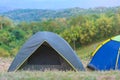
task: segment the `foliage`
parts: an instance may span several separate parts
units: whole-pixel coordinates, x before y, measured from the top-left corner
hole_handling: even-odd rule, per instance
[[[3,16],[0,16],[0,29],[3,29],[13,25],[12,20],[7,17]]]
[[[10,56],[14,56],[18,51],[24,42],[27,41],[28,38],[34,34],[39,31],[50,31],[56,33],[62,37],[75,49],[77,49],[82,46],[91,44],[91,43],[105,39],[113,36],[118,35],[120,34],[120,9],[118,8],[112,11],[119,10],[115,13],[110,12],[109,10],[104,12],[106,12],[107,13],[95,14],[85,14],[83,15],[66,18],[56,18],[44,19],[41,21],[24,22],[16,23],[15,21],[15,23],[10,19],[6,17],[2,16],[0,16],[0,49],[5,50],[6,50],[6,54],[8,52]],[[24,14],[24,11],[23,12]]]
[[[8,51],[0,47],[0,57],[9,57],[10,55]]]
[[[116,35],[120,33],[119,31],[120,29],[119,30],[119,25],[116,24],[120,24],[115,22],[117,21],[114,21],[114,17],[116,16],[107,17],[107,15],[106,14],[102,14],[100,15],[98,16],[100,17],[94,18],[91,19],[91,16],[86,16],[74,18],[70,19],[70,21],[71,27],[65,30],[61,33],[61,36],[65,38],[63,39],[65,39],[70,43],[74,42],[72,41],[74,40],[81,45],[84,45],[89,44],[95,41],[103,39]]]
[[[60,18],[64,18],[75,17],[81,15],[83,16],[84,15],[96,14],[107,13],[112,13],[109,15],[115,14],[113,13],[117,12],[118,8],[120,8],[120,7],[109,7],[111,8],[101,7],[88,9],[84,9],[76,7],[74,8],[65,9],[57,10],[49,10],[45,9],[47,10],[39,9],[19,9],[11,10],[7,12],[1,13],[1,15],[6,16],[14,20],[15,21],[19,22],[20,20],[20,22],[23,21],[29,22],[34,21],[41,21],[45,19],[51,19]]]

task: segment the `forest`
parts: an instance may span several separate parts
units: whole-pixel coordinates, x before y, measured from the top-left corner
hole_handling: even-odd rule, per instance
[[[15,9],[6,11],[2,11],[0,8],[0,15],[8,17],[16,22],[20,22],[23,21],[28,22],[37,21],[41,21],[45,19],[50,19],[61,18],[65,18],[76,17],[80,15],[82,16],[86,15],[95,14],[110,13],[113,14],[111,13],[115,13],[119,10],[120,6],[116,7],[99,7],[86,9],[77,7],[72,8],[60,9],[56,10],[44,9]]]
[[[76,49],[81,47],[82,46],[88,45],[92,43],[112,37],[120,34],[120,8],[117,8],[117,11],[116,11],[112,9],[110,12],[110,10],[107,10],[103,12],[105,13],[100,13],[96,14],[96,13],[89,14],[86,12],[88,14],[77,15],[75,16],[63,17],[45,18],[41,20],[36,21],[32,21],[28,22],[29,21],[23,21],[17,22],[8,16],[2,15],[0,17],[0,56],[5,57],[11,56],[15,56],[23,44],[34,34],[39,31],[50,31],[55,33],[59,35],[65,39],[72,47]],[[113,10],[112,12],[111,11]]]

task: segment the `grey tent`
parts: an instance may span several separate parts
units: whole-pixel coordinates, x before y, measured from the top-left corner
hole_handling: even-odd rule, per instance
[[[53,32],[49,32],[43,31],[45,32],[38,32],[31,37],[22,47],[16,56],[9,68],[8,71],[26,70],[43,70],[48,69],[53,70],[51,69],[64,70],[72,70],[77,71],[84,70],[84,68],[80,60],[76,55],[76,54],[67,42],[62,38],[56,34],[52,33]]]

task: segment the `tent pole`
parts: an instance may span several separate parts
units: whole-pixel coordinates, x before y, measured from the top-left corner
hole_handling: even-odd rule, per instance
[[[74,48],[75,51],[76,49],[75,40],[73,40]]]
[[[120,55],[120,49],[119,47],[117,57],[116,61],[115,70],[118,68],[118,62]]]

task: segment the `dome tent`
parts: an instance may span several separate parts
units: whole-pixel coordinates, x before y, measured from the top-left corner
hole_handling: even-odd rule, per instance
[[[41,70],[50,69],[67,70],[73,70],[77,71],[84,70],[84,68],[80,60],[75,53],[68,43],[62,38],[56,34],[52,33],[53,32],[49,32],[43,31],[45,32],[38,32],[35,34],[29,39],[28,40],[22,47],[19,51],[9,68],[8,71],[13,71],[22,70],[20,69],[25,70]]]
[[[93,56],[90,62],[87,67],[93,70],[117,70],[115,69],[120,70],[120,35],[119,35],[117,36],[116,36],[105,41],[101,43],[93,53],[92,56]]]

